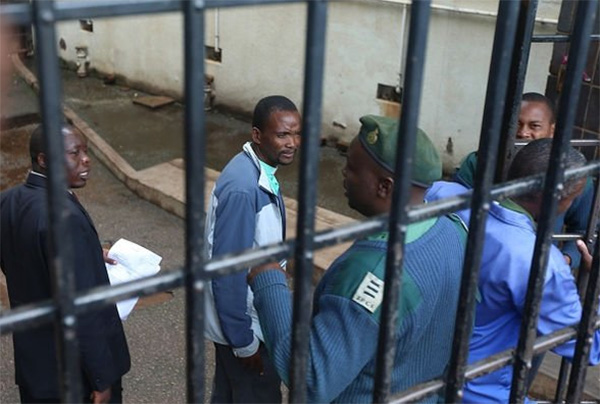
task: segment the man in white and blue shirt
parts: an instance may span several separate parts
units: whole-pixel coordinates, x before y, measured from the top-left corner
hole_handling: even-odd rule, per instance
[[[223,170],[212,192],[206,219],[206,245],[208,257],[215,257],[283,241],[285,237],[285,208],[275,174],[279,165],[290,165],[300,144],[301,124],[300,114],[292,101],[282,96],[269,96],[259,101],[254,110],[252,133],[252,140],[243,145],[243,150],[232,159]],[[253,295],[247,284],[245,271],[212,280],[207,295],[205,336],[216,344],[216,367],[211,402],[281,402],[280,380],[262,343],[263,336],[253,303]]]

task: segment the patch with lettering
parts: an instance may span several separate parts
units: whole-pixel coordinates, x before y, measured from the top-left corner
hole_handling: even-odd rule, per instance
[[[384,281],[380,279],[373,274],[368,272],[363,279],[360,285],[356,291],[352,299],[354,301],[365,308],[372,313],[374,313],[380,305],[383,299]]]

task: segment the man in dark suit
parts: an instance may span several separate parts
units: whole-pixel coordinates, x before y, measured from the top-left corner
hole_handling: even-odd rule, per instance
[[[0,228],[1,232],[0,255],[0,265],[7,279],[10,303],[13,308],[49,299],[52,295],[48,242],[47,183],[46,174],[47,162],[41,125],[32,132],[30,143],[32,167],[25,183],[2,193],[0,197]],[[79,343],[84,396],[81,401],[97,403],[121,402],[121,377],[130,369],[130,357],[122,326],[115,305],[108,306],[78,316],[77,334]],[[22,402],[59,402],[60,398],[55,340],[52,324],[13,333],[16,378]],[[74,233],[75,276],[76,290],[80,291],[109,283],[104,263],[104,255],[93,222],[74,194],[69,190],[67,222]],[[80,131],[71,125],[63,125],[61,132],[64,138],[67,179],[69,188],[80,188],[86,185],[90,171],[90,159],[88,155],[86,140]]]

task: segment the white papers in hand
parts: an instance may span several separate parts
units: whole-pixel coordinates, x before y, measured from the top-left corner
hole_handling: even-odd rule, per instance
[[[147,249],[133,242],[124,239],[120,239],[111,247],[108,253],[108,257],[117,261],[117,264],[113,265],[106,263],[106,267],[111,285],[114,285],[154,275],[160,270],[160,264],[162,257]],[[138,300],[137,297],[118,302],[117,307],[121,320],[126,320],[133,309]]]

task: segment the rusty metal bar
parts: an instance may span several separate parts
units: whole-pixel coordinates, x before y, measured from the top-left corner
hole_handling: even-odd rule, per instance
[[[187,399],[189,403],[200,403],[204,401],[205,384],[204,371],[205,354],[204,349],[204,300],[205,284],[203,279],[205,270],[204,237],[204,223],[205,153],[206,149],[204,99],[204,10],[200,1],[182,2],[184,9],[184,32],[185,54],[184,60],[185,74],[185,146],[186,234],[186,259],[184,271],[186,298],[186,337]]]
[[[91,289],[85,293],[79,294],[75,299],[77,314],[102,307],[135,296],[143,297],[162,291],[184,286],[184,277],[183,268],[140,280],[112,286],[104,286]],[[261,264],[289,257],[295,249],[295,240],[290,240],[284,243],[244,251],[238,255],[228,255],[206,262],[205,280],[220,276],[227,275]],[[332,246],[337,244],[383,231],[388,227],[388,216],[384,215],[364,221],[348,224],[337,228],[320,231],[315,234],[315,250]],[[56,309],[48,302],[42,302],[38,304],[25,306],[0,313],[0,334],[4,334],[51,321]],[[411,207],[408,212],[409,224],[467,208],[472,198],[472,190],[462,195],[434,202]],[[498,185],[491,190],[492,199],[501,199],[541,189],[543,182],[543,176],[539,175]],[[588,175],[598,175],[600,171],[600,161],[596,161],[579,168],[566,170],[565,179],[578,178]]]
[[[55,337],[57,348],[61,400],[65,402],[80,402],[82,395],[79,356],[79,346],[77,338],[77,319],[74,306],[75,286],[75,267],[72,241],[74,236],[67,223],[68,211],[67,202],[68,192],[65,164],[65,151],[62,133],[61,106],[61,79],[59,71],[58,55],[56,50],[55,13],[53,1],[34,2],[32,8],[36,39],[39,47],[37,63],[38,62],[42,124],[46,147],[48,171],[48,182],[49,248],[53,299],[55,305]]]
[[[520,2],[500,0],[486,95],[482,124],[473,195],[471,203],[471,215],[466,253],[461,284],[461,296],[459,303],[453,341],[453,348],[449,366],[445,402],[458,402],[462,400],[465,371],[468,355],[468,349],[474,314],[477,283],[483,248],[486,221],[491,201],[491,192],[493,172],[496,162],[496,152],[500,139],[500,133],[506,96],[506,84],[509,78],[511,57],[514,47]]]
[[[535,20],[538,4],[538,0],[522,0],[520,4],[519,19],[517,27],[516,39],[512,57],[512,61],[508,85],[506,100],[507,104],[504,110],[504,114],[497,157],[498,161],[496,166],[494,183],[499,183],[506,180],[509,167],[515,152],[514,143],[518,126],[518,119],[520,112],[520,107],[531,46],[531,40],[533,33],[535,24]]]
[[[584,297],[582,318],[578,328],[578,335],[575,349],[575,353],[567,393],[566,401],[570,403],[576,403],[580,401],[586,375],[591,345],[594,338],[594,324],[598,317],[597,312],[600,289],[600,242],[597,242],[593,256],[593,261],[586,293]]]
[[[511,389],[510,402],[522,403],[526,392],[526,380],[531,366],[532,346],[535,339],[546,266],[551,246],[551,239],[557,207],[558,193],[558,185],[564,183],[565,156],[564,151],[569,147],[575,118],[575,110],[572,106],[577,104],[581,87],[581,77],[586,62],[592,29],[598,4],[596,0],[578,3],[576,19],[575,18],[570,52],[572,56],[568,61],[565,84],[560,98],[556,129],[543,196],[543,201],[545,208],[541,213],[528,285],[528,291],[523,312],[523,319],[517,348]]]
[[[303,143],[301,150],[299,193],[299,203],[295,251],[296,275],[293,310],[292,353],[290,375],[290,401],[294,403],[306,403],[306,388],[307,360],[309,352],[310,325],[312,314],[307,308],[311,307],[313,260],[315,241],[316,185],[318,180],[318,166],[320,139],[322,98],[324,77],[325,53],[325,41],[327,21],[327,1],[320,1],[308,3],[304,90]]]
[[[392,369],[396,352],[396,332],[399,313],[405,238],[408,219],[408,204],[410,197],[412,158],[416,145],[417,128],[424,72],[427,39],[432,3],[428,0],[421,0],[412,3],[411,8],[405,81],[402,118],[399,122],[395,169],[395,178],[389,227],[389,238],[386,258],[385,279],[376,362],[374,392],[373,398],[375,403],[386,402],[390,393]]]

